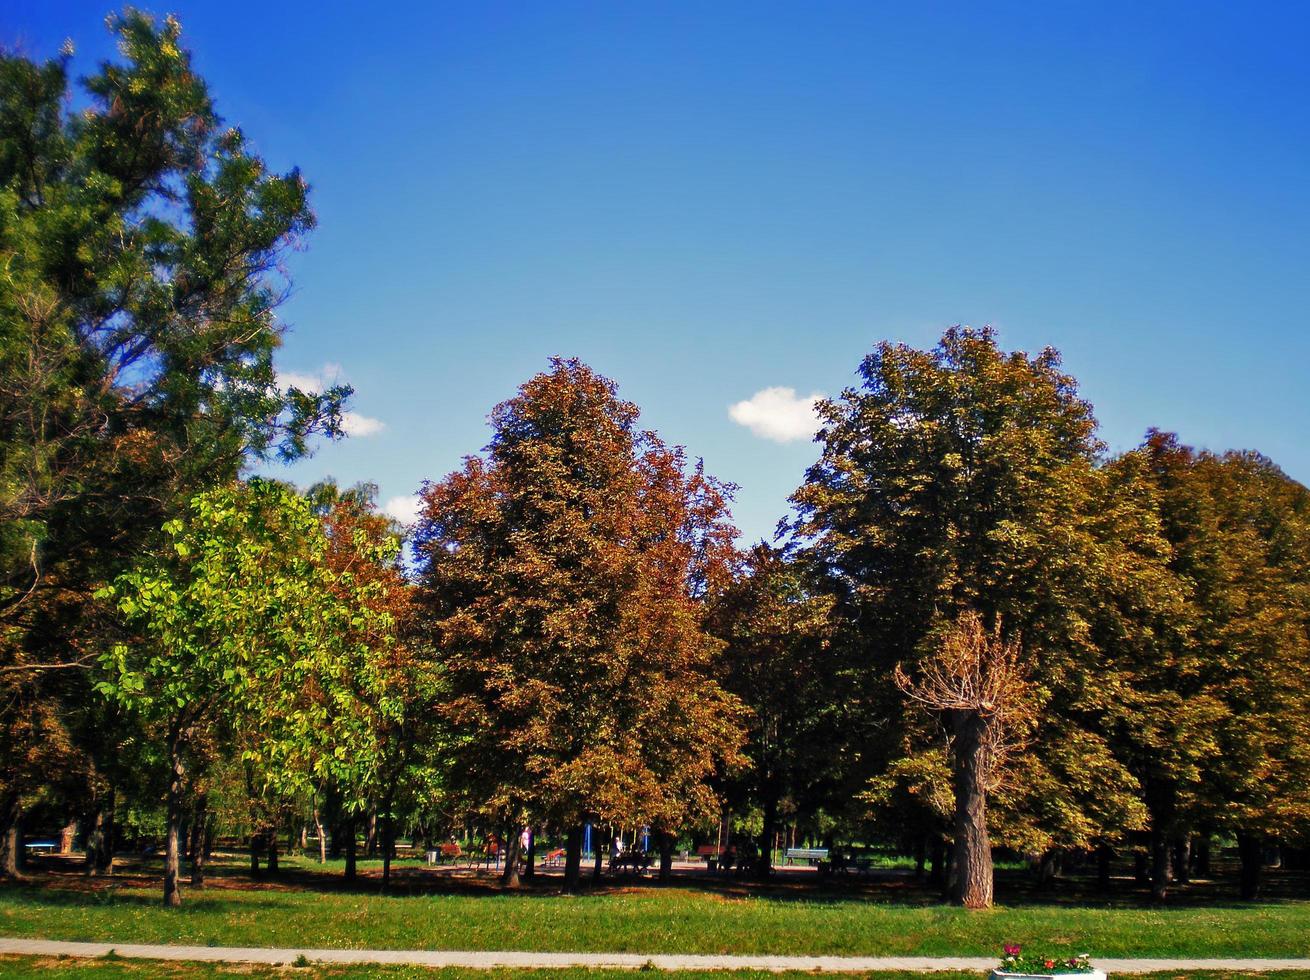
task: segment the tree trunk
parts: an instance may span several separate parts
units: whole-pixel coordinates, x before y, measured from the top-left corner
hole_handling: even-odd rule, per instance
[[[530,881],[535,879],[536,837],[534,828],[528,827],[528,845],[525,858],[525,864],[523,873],[523,877]]]
[[[393,859],[395,834],[394,821],[391,815],[391,805],[389,801],[386,807],[387,815],[382,818],[381,844],[383,864],[382,881],[382,887],[385,891],[390,883],[392,857]]]
[[[357,861],[356,820],[354,814],[350,818],[346,823],[345,860],[345,870],[344,877],[347,882],[354,882],[357,877]]]
[[[952,896],[955,902],[969,908],[990,908],[993,903],[993,865],[986,818],[986,748],[984,742],[986,720],[976,711],[954,712],[954,743],[952,747],[953,779],[955,791],[954,848],[954,886]]]
[[[940,890],[944,890],[946,885],[945,864],[946,849],[943,837],[938,834],[933,836],[930,861],[930,869],[928,882],[930,887]]]
[[[1174,880],[1180,885],[1184,885],[1190,883],[1191,845],[1191,841],[1189,835],[1182,835],[1173,841],[1173,859],[1172,864]]]
[[[313,810],[313,819],[318,839],[319,859],[320,864],[326,863],[327,857],[327,844],[325,834],[325,829],[319,808],[315,807]]]
[[[1153,830],[1151,840],[1151,887],[1153,901],[1164,901],[1167,897],[1168,887],[1172,880],[1171,856],[1170,841],[1162,830]]]
[[[1210,860],[1211,852],[1210,838],[1208,833],[1202,833],[1196,838],[1193,851],[1194,857],[1194,864],[1193,873],[1199,877],[1208,877],[1211,872]]]
[[[914,876],[916,881],[923,881],[925,874],[925,869],[927,858],[927,840],[925,835],[918,835],[915,839],[914,847],[915,869]]]
[[[21,804],[19,795],[15,792],[10,792],[0,802],[0,879],[14,880],[20,878],[20,854],[22,847],[22,836],[20,831],[21,815]]]
[[[270,822],[265,831],[265,846],[267,858],[267,871],[270,876],[278,874],[279,868],[279,855],[277,827],[275,823]]]
[[[516,889],[520,887],[520,880],[519,861],[522,845],[521,837],[523,829],[522,825],[511,824],[504,853],[505,863],[501,873],[501,885],[508,889]]]
[[[366,832],[365,849],[366,857],[370,859],[376,858],[377,854],[377,810],[375,808],[369,812],[366,825]]]
[[[598,827],[593,827],[594,866],[593,871],[593,882],[599,883],[603,874],[603,857],[610,844],[610,837],[608,833],[603,841],[599,840]],[[610,834],[613,832],[611,827]]]
[[[204,880],[209,818],[206,794],[199,794],[196,800],[193,819],[190,848],[191,856],[191,884],[196,887],[203,887]]]
[[[179,881],[180,868],[179,837],[185,787],[185,771],[182,756],[182,734],[175,728],[170,734],[169,743],[170,775],[167,796],[167,827],[163,895],[164,905],[171,907],[180,907],[182,903]]]
[[[250,877],[257,879],[261,877],[260,858],[265,838],[262,828],[253,825],[249,837]]]
[[[84,868],[88,875],[96,875],[99,870],[100,853],[103,848],[103,812],[101,804],[97,804],[94,810],[88,817],[88,829],[86,834]]]
[[[1258,833],[1238,832],[1237,837],[1240,865],[1240,895],[1243,900],[1254,900],[1259,897],[1263,862],[1263,843]]]
[[[580,884],[580,874],[582,847],[583,828],[579,825],[569,829],[566,839],[566,855],[563,891],[570,894],[578,891]]]
[[[761,844],[754,872],[759,881],[767,881],[772,871],[773,846],[777,820],[778,800],[776,791],[771,785],[764,801]]]
[[[662,882],[671,881],[674,850],[676,839],[673,833],[666,831],[659,831],[657,838],[660,855],[660,862],[658,879]]]

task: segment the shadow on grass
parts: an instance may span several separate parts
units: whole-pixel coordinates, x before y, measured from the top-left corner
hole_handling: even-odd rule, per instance
[[[217,856],[208,870],[206,889],[192,888],[184,882],[185,908],[223,908],[225,892],[260,893],[260,906],[273,909],[291,907],[272,896],[288,892],[406,897],[437,896],[497,896],[527,899],[559,896],[563,880],[560,871],[542,869],[513,893],[502,888],[496,871],[448,866],[433,868],[411,861],[395,862],[389,887],[383,893],[380,868],[369,861],[354,882],[346,881],[338,863],[321,866],[290,857],[278,872],[253,878],[240,855]],[[653,876],[605,875],[597,882],[585,872],[579,896],[652,895],[671,889],[727,901],[751,899],[829,905],[857,903],[906,907],[943,907],[941,893],[908,871],[877,869],[870,873],[821,875],[807,870],[776,870],[767,881],[715,874],[702,870],[676,869],[670,882],[658,882]],[[1112,880],[1110,890],[1101,891],[1093,877],[1070,875],[1042,888],[1025,870],[998,869],[995,879],[997,904],[1011,908],[1197,909],[1257,908],[1310,898],[1310,875],[1284,871],[1269,873],[1265,900],[1253,903],[1238,898],[1234,869],[1216,867],[1221,877],[1177,887],[1165,903],[1153,903],[1148,890],[1124,873]],[[80,859],[55,855],[37,860],[26,881],[0,886],[0,895],[26,902],[92,906],[98,903],[157,905],[162,866],[158,859],[123,859],[113,877],[88,877],[82,872]]]

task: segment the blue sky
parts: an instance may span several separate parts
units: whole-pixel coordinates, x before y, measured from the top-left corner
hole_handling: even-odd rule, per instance
[[[804,437],[804,397],[849,385],[862,354],[883,337],[929,346],[949,323],[995,324],[1009,348],[1058,347],[1094,405],[1111,448],[1128,448],[1153,424],[1208,448],[1259,448],[1301,481],[1310,480],[1307,307],[1310,303],[1310,6],[1293,3],[678,3],[674,2],[363,4],[178,0],[156,11],[175,11],[223,115],[243,128],[274,167],[300,166],[312,186],[320,227],[289,263],[297,289],[281,313],[292,328],[279,361],[285,371],[320,376],[330,364],[355,387],[359,435],[284,473],[302,484],[323,475],[379,482],[384,500],[403,497],[485,445],[487,412],[556,353],[579,356],[617,381],[650,425],[741,487],[734,513],[749,539],[770,533],[817,448]],[[0,42],[45,55],[71,36],[80,72],[108,53],[104,3],[8,0],[0,14]],[[779,395],[754,401],[756,427],[793,441],[765,438],[730,417],[729,406],[780,386],[802,399],[800,424]]]

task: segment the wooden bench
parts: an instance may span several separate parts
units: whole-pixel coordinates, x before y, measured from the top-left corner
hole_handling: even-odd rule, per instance
[[[820,862],[827,861],[829,857],[829,850],[825,848],[790,848],[785,851],[783,863],[787,865],[799,861],[803,861],[812,866],[816,865]]]

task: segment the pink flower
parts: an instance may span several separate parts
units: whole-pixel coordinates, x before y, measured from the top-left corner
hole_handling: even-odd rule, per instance
[[[1004,952],[1008,955],[1016,956],[1020,954],[1022,947],[1016,944],[1004,944]]]

